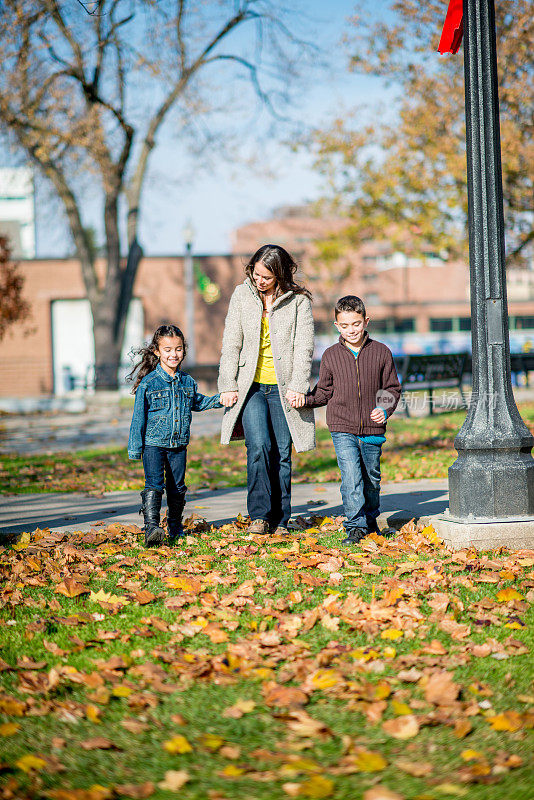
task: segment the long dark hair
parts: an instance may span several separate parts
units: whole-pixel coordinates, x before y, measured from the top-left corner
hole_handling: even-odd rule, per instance
[[[181,339],[183,343],[184,356],[185,358],[187,348],[185,338],[183,333],[177,326],[170,324],[165,324],[158,327],[149,343],[143,347],[133,351],[133,354],[141,357],[127,377],[127,380],[135,382],[132,389],[132,394],[135,393],[142,379],[148,374],[155,369],[159,361],[159,359],[155,352],[159,347],[160,340],[164,337],[177,337]]]
[[[311,298],[311,294],[308,289],[296,283],[294,276],[298,268],[298,264],[286,250],[279,245],[267,244],[259,248],[254,254],[245,267],[245,273],[254,284],[253,273],[254,265],[261,261],[266,268],[273,273],[276,279],[277,285],[275,297],[290,291],[296,294],[303,294]]]

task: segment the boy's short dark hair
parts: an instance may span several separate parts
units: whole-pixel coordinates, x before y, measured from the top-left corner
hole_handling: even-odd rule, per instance
[[[361,314],[365,320],[366,316],[366,311],[364,303],[359,297],[352,295],[347,295],[338,300],[335,306],[335,318],[337,319],[339,312],[355,312]]]

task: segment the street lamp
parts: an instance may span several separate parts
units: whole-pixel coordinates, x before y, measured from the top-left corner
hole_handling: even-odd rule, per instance
[[[194,275],[192,250],[195,232],[192,222],[188,220],[183,229],[182,234],[185,245],[184,270],[185,308],[186,330],[186,335],[188,350],[188,355],[187,360],[189,365],[196,365],[196,348],[194,324]]]
[[[505,264],[504,229],[494,0],[462,0],[450,0],[448,19],[456,17],[448,32],[453,42],[440,51],[456,52],[464,35],[469,250],[472,326],[473,395],[466,419],[454,442],[459,456],[449,470],[449,537],[459,542],[465,533],[465,543],[508,544],[531,541],[534,534],[534,460],[531,455],[534,439],[521,417],[514,400],[511,383]],[[455,522],[460,524],[454,533]]]

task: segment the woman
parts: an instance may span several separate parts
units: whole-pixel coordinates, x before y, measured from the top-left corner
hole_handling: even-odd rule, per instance
[[[304,395],[308,391],[314,343],[313,322],[309,291],[295,282],[296,263],[282,247],[275,245],[263,245],[245,266],[246,280],[233,291],[225,324],[218,384],[221,402],[226,408],[221,430],[221,444],[228,444],[231,439],[242,438],[241,424],[247,450],[247,499],[251,533],[266,533],[287,534],[287,526],[291,513],[291,443],[300,452],[313,449],[315,445],[315,431],[313,411],[304,407]]]

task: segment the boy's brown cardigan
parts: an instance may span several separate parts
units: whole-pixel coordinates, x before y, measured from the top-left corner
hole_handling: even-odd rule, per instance
[[[357,359],[340,336],[339,342],[326,349],[321,360],[318,384],[306,396],[306,406],[315,407],[327,405],[327,424],[330,432],[345,432],[360,435],[381,435],[385,433],[386,425],[374,423],[370,418],[371,411],[377,407],[384,408],[388,419],[395,409],[400,397],[401,389],[391,352],[387,346],[370,338],[366,332]]]

